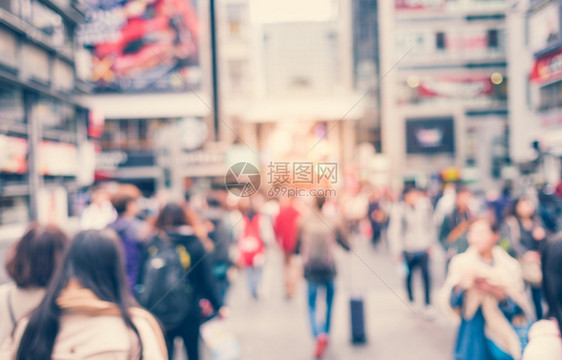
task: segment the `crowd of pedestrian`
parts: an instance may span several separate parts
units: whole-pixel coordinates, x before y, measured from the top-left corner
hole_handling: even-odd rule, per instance
[[[431,194],[414,186],[406,186],[400,196],[388,190],[366,188],[338,198],[295,198],[269,199],[259,194],[249,198],[233,198],[224,190],[214,190],[204,195],[204,201],[171,201],[160,195],[147,201],[136,187],[126,184],[113,189],[100,186],[93,191],[90,205],[81,213],[81,230],[71,238],[55,225],[32,224],[7,254],[6,267],[12,281],[0,287],[0,359],[92,358],[131,359],[173,359],[177,338],[181,338],[188,360],[199,360],[201,324],[210,319],[228,317],[228,294],[231,283],[238,273],[245,273],[249,300],[261,301],[262,272],[272,247],[279,249],[283,257],[284,294],[288,300],[297,296],[301,278],[305,281],[310,330],[315,342],[314,357],[322,358],[330,342],[331,315],[336,292],[337,248],[353,252],[354,239],[359,236],[370,238],[376,251],[387,251],[404,272],[404,283],[410,309],[417,312],[419,307],[415,297],[414,274],[420,269],[424,292],[422,313],[427,320],[433,320],[440,309],[460,325],[452,359],[562,359],[562,342],[559,329],[562,324],[562,248],[560,236],[561,199],[543,189],[514,197],[508,185],[499,196],[473,193],[467,186],[447,184],[440,194]],[[435,251],[444,251],[446,280],[435,298],[432,294],[431,262]],[[362,299],[351,299],[352,340],[364,341]],[[318,306],[319,293],[325,295],[325,306]]]

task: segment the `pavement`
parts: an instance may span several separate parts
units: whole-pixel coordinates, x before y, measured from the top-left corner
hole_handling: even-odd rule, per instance
[[[354,239],[354,253],[337,253],[338,273],[329,347],[324,359],[328,360],[345,359],[388,359],[451,360],[455,334],[454,327],[436,311],[437,317],[431,321],[425,319],[421,314],[412,312],[404,303],[406,294],[403,283],[390,256],[384,248],[376,252],[367,239]],[[314,344],[308,320],[305,280],[300,282],[296,296],[289,300],[285,298],[282,277],[282,258],[278,249],[270,247],[265,268],[261,294],[258,300],[251,299],[243,274],[233,283],[227,301],[232,313],[227,322],[240,343],[243,360],[262,360],[313,359]],[[365,302],[366,327],[368,340],[366,344],[354,347],[350,341],[350,322],[349,299],[352,294],[364,296]],[[443,255],[436,249],[433,254],[434,293],[442,283],[444,264]],[[416,300],[422,301],[421,274],[416,276]],[[203,360],[212,360],[207,353]],[[322,297],[319,293],[319,305]]]

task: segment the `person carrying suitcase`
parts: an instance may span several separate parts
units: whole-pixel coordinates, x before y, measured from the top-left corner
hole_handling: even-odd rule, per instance
[[[344,236],[343,226],[339,220],[325,216],[322,211],[325,201],[325,197],[316,197],[313,210],[304,216],[299,223],[298,240],[304,266],[304,274],[308,287],[308,297],[309,313],[312,332],[316,340],[315,358],[321,358],[328,344],[331,313],[335,290],[334,285],[334,279],[336,275],[336,268],[334,251],[338,243],[346,250],[350,249]],[[319,289],[324,289],[326,293],[326,316],[323,323],[318,323],[316,311],[316,300]]]

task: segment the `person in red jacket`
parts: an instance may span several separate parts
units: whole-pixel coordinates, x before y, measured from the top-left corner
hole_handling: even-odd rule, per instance
[[[300,216],[300,212],[297,208],[297,200],[291,196],[290,198],[282,200],[279,211],[274,224],[274,230],[276,238],[283,252],[284,258],[284,269],[285,289],[287,298],[292,298],[295,292],[296,284],[296,273],[294,257],[297,251],[297,243],[298,221]]]

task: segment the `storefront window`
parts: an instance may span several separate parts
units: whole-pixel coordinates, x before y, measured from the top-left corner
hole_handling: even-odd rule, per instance
[[[74,107],[63,102],[46,97],[41,96],[34,108],[34,117],[41,122],[43,129],[48,130],[62,130],[72,134],[76,133],[76,113]]]
[[[153,150],[155,146],[154,143],[158,129],[165,124],[175,121],[174,119],[109,119],[105,121],[104,129],[104,133],[101,139],[103,150]]]
[[[0,196],[0,225],[5,225],[14,224],[25,223],[29,221],[29,196],[18,196],[14,197],[8,196]]]
[[[67,27],[61,16],[37,0],[31,3],[31,15],[28,20],[31,24],[33,26],[48,36],[56,47],[63,47],[68,45],[68,32]]]
[[[24,116],[23,95],[21,90],[7,87],[3,86],[0,86],[0,122],[19,123],[24,123]]]
[[[539,111],[547,111],[558,108],[562,108],[562,81],[558,81],[558,82],[551,84],[545,86],[540,89],[540,102]]]

